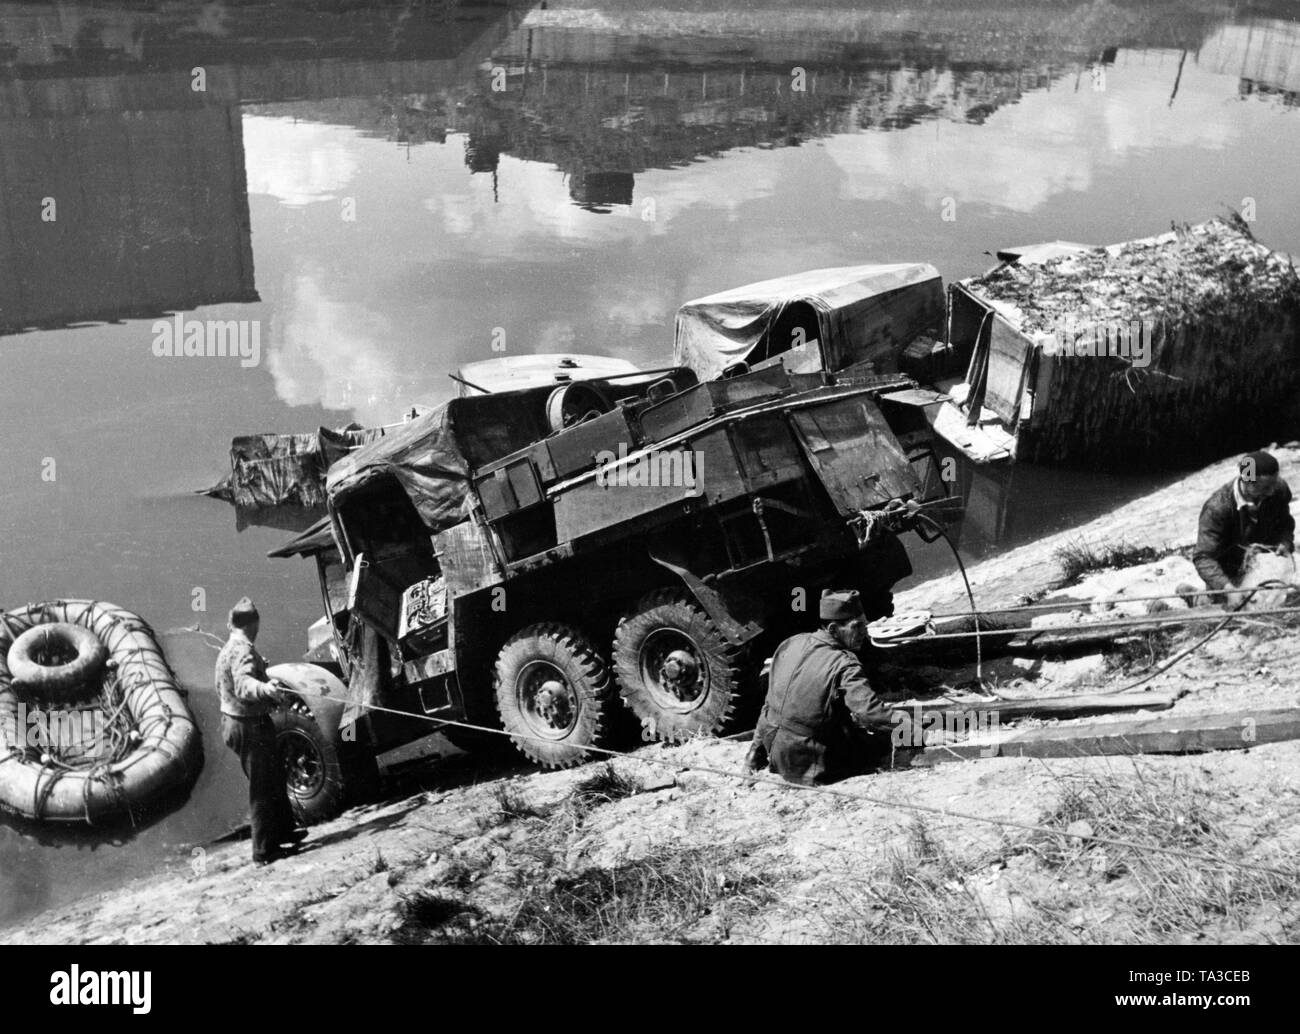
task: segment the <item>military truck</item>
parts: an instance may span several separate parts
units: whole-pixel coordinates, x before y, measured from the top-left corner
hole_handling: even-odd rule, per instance
[[[348,779],[367,771],[364,758],[431,733],[431,719],[502,729],[522,754],[546,767],[570,766],[637,725],[644,739],[671,741],[733,731],[754,718],[759,704],[757,669],[779,639],[815,624],[816,600],[823,587],[858,587],[872,617],[891,613],[891,587],[912,569],[899,535],[915,528],[922,508],[946,501],[923,403],[911,378],[860,360],[849,342],[839,342],[842,371],[819,369],[802,354],[795,372],[779,360],[783,349],[760,333],[757,369],[735,354],[718,377],[703,380],[689,365],[459,397],[335,462],[327,476],[328,517],[272,556],[310,556],[316,560],[325,614],[308,635],[316,687],[280,718],[291,791],[307,818],[327,813],[346,801]],[[477,737],[454,724],[441,728],[453,742],[472,747]],[[304,666],[283,666],[280,675],[292,684],[310,674]],[[888,322],[889,305],[871,295],[878,323]],[[901,307],[915,323],[916,299]],[[785,334],[779,310],[770,325]],[[316,757],[306,743],[316,728]]]

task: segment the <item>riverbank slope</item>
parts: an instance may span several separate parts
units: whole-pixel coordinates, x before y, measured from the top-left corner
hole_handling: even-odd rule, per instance
[[[40,915],[0,934],[0,943],[563,942],[609,941],[778,942],[796,941],[1229,942],[1300,940],[1300,740],[1204,755],[980,760],[857,776],[824,792],[738,778],[745,743],[701,740],[677,747],[648,746],[630,756],[562,772],[493,772],[461,760],[430,768],[412,795],[357,809],[314,829],[303,853],[262,869],[251,866],[247,841],[185,848],[152,876]],[[1059,549],[1072,543],[1174,550],[1191,543],[1201,501],[1234,474],[1227,459],[1099,519],[973,566],[969,574],[981,607],[1038,595],[1061,579]],[[1180,714],[1300,707],[1300,649],[1293,628],[1263,618],[1226,629],[1145,687],[1152,693],[1177,693]],[[1204,634],[1203,628],[1173,639],[1148,658],[1121,652],[1092,665],[1064,691],[1098,690],[1133,678]],[[953,575],[901,592],[898,607],[960,612],[967,606],[961,579]],[[1277,449],[1284,473],[1300,485],[1300,449]]]

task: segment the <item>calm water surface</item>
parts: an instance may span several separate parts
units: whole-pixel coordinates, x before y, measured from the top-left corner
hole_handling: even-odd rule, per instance
[[[238,525],[228,506],[192,495],[227,470],[229,440],[237,434],[392,421],[412,402],[437,403],[453,394],[447,371],[491,353],[494,330],[504,328],[509,353],[579,349],[661,366],[670,357],[672,313],[683,300],[746,282],[824,265],[915,260],[933,262],[947,280],[983,271],[997,247],[1058,239],[1108,244],[1251,204],[1257,237],[1276,248],[1300,253],[1300,30],[1284,4],[1137,3],[806,4],[797,12],[778,5],[610,2],[476,5],[447,3],[129,5],[0,3],[0,581],[4,606],[71,595],[110,599],[142,612],[158,629],[195,624],[219,630],[225,608],[245,592],[262,603],[264,652],[279,660],[297,656],[320,606],[311,565],[264,558],[287,532]],[[0,826],[0,923],[123,879],[226,829],[238,817],[242,778],[216,738],[210,699],[196,701],[208,748],[204,778],[188,806],[120,844],[36,840]],[[1080,521],[1153,486],[1148,476],[1082,476],[1019,469],[1012,516],[999,542],[968,534],[972,554]],[[177,310],[200,318],[260,321],[260,361],[154,357],[152,322]],[[918,550],[917,568],[935,571],[946,558]],[[196,587],[205,591],[207,612],[193,611]]]

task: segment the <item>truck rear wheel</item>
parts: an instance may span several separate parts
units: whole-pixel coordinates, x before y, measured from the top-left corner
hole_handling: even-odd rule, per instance
[[[608,734],[610,711],[614,695],[607,664],[592,642],[577,629],[563,624],[541,623],[524,628],[504,644],[497,658],[495,696],[501,722],[518,750],[531,759],[550,768],[569,767],[590,759],[585,747],[603,745]]]
[[[614,666],[625,704],[641,721],[645,738],[677,743],[698,735],[715,735],[725,732],[743,713],[741,693],[745,650],[728,642],[706,612],[682,591],[658,590],[647,594],[618,626],[615,633],[613,651]]]

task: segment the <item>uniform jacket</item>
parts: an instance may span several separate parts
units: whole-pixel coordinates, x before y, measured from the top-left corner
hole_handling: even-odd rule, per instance
[[[235,717],[258,717],[268,714],[279,698],[279,692],[267,682],[266,663],[253,644],[241,630],[235,629],[218,655],[215,672],[216,687],[220,695],[221,713]]]
[[[791,782],[816,783],[837,777],[852,764],[853,730],[880,731],[889,727],[892,712],[880,702],[856,656],[834,640],[827,631],[798,634],[780,643],[772,659],[768,692],[755,734],[769,754],[771,768]]]
[[[1291,491],[1285,481],[1279,481],[1278,491],[1260,503],[1254,519],[1236,505],[1235,479],[1214,492],[1205,503],[1200,514],[1198,536],[1193,558],[1198,573],[1209,589],[1220,590],[1239,579],[1246,553],[1244,548],[1252,543],[1294,549],[1295,522],[1290,513]]]

